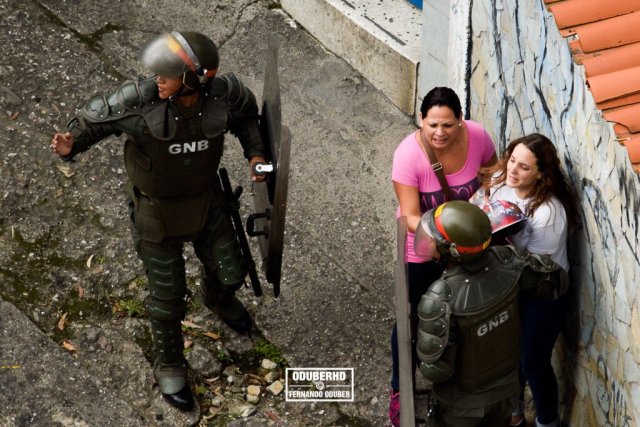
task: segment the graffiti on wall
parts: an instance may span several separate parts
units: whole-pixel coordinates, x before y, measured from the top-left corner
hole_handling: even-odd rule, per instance
[[[617,267],[619,264],[619,249],[614,231],[614,226],[611,221],[612,217],[605,202],[606,198],[598,187],[590,180],[583,178],[582,183],[583,186],[582,190],[587,202],[594,217],[594,223],[598,225],[601,237],[600,242],[604,252],[604,259],[610,260],[601,267],[606,268],[609,276],[609,282],[614,288],[618,281],[618,275],[622,271]]]
[[[597,374],[599,382],[599,387],[597,399],[599,407],[608,424],[617,427],[635,427],[633,419],[628,413],[628,408],[625,391],[613,377],[607,365],[603,356],[599,355],[597,361]]]

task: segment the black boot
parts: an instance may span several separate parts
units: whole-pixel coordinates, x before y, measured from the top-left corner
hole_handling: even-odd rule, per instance
[[[240,288],[243,283],[232,285],[223,285],[217,280],[203,272],[202,292],[205,304],[208,308],[218,314],[225,324],[238,333],[243,334],[249,332],[253,324],[251,317],[242,303],[235,295],[236,290]]]
[[[167,394],[163,393],[163,397],[167,402],[181,411],[186,412],[193,410],[194,402],[193,395],[188,385],[186,385],[176,393],[171,394]]]
[[[215,310],[223,321],[233,330],[240,334],[244,334],[249,332],[252,326],[252,319],[248,312],[238,298],[231,294],[225,294],[216,305]]]

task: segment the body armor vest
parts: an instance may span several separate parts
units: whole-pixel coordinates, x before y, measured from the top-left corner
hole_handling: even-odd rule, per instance
[[[212,200],[222,196],[217,171],[222,153],[227,114],[222,101],[202,96],[198,107],[191,116],[178,116],[176,107],[167,102],[143,112],[149,135],[127,140],[125,146],[125,163],[128,176],[134,188],[150,200],[133,195],[137,210],[136,224],[141,221],[141,235],[145,240],[158,241],[165,237],[182,237],[189,240],[199,233],[204,225]]]
[[[211,79],[200,90],[199,105],[194,108],[184,108],[158,98],[157,85],[153,78],[126,82],[111,95],[93,97],[82,109],[80,119],[89,123],[101,123],[118,122],[118,132],[124,132],[130,137],[125,143],[125,166],[132,188],[131,196],[135,204],[136,226],[142,238],[154,242],[159,242],[165,237],[180,237],[188,240],[199,232],[204,225],[212,200],[221,198],[222,193],[217,171],[222,154],[224,133],[229,129],[229,120],[236,115],[250,117],[258,114],[253,94],[234,76],[230,74]],[[78,152],[87,149],[86,145],[77,147]]]
[[[125,166],[132,188],[131,196],[135,204],[136,226],[142,238],[157,243],[166,237],[183,237],[188,239],[198,234],[204,225],[213,198],[221,192],[217,171],[223,151],[224,134],[227,129],[228,105],[224,98],[218,97],[206,90],[201,91],[198,105],[182,113],[177,106],[157,98],[157,86],[153,79],[126,82],[111,95],[94,97],[86,104],[81,113],[82,118],[88,122],[105,123],[116,120],[120,123],[131,123],[131,129],[125,128],[129,137],[125,144]],[[132,116],[137,116],[143,120],[126,120]]]
[[[127,173],[133,185],[150,197],[160,199],[182,198],[201,194],[212,190],[217,183],[217,170],[223,151],[223,134],[225,126],[207,134],[202,130],[203,118],[198,114],[189,118],[174,118],[167,102],[148,114],[152,116],[163,115],[170,126],[165,126],[161,121],[147,121],[150,133],[147,138],[127,139],[125,147],[125,162]],[[168,128],[170,133],[166,135],[159,127]],[[222,111],[222,117],[226,117]],[[162,139],[157,137],[163,135]]]
[[[452,381],[461,391],[472,391],[482,385],[504,376],[516,369],[519,362],[519,340],[518,279],[520,271],[507,264],[503,264],[493,251],[488,251],[482,263],[457,265],[445,274],[442,278],[452,287],[453,295],[451,307],[452,325],[452,332],[455,342],[451,344],[457,347],[454,371]]]
[[[156,81],[152,78],[125,82],[112,94],[95,96],[81,109],[81,117],[89,123],[125,122],[121,120],[133,116],[143,118],[123,126],[126,133],[131,136],[125,145],[125,163],[128,176],[135,187],[148,196],[159,199],[184,198],[212,190],[218,183],[216,173],[223,150],[223,135],[227,131],[230,105],[227,98],[230,78],[226,77],[214,80],[200,91],[199,104],[188,113],[181,114],[177,106],[168,101],[163,101],[158,98]]]

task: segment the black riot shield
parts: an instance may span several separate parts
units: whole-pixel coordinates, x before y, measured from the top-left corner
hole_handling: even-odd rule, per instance
[[[412,360],[412,347],[411,326],[410,307],[405,257],[405,247],[408,228],[407,229],[406,217],[400,217],[397,222],[397,257],[394,267],[396,322],[397,331],[400,398],[400,427],[415,426],[414,389],[414,368]]]
[[[261,131],[263,140],[268,148],[273,170],[267,176],[266,182],[253,184],[253,212],[247,220],[247,232],[249,236],[258,237],[262,259],[263,268],[267,281],[273,285],[274,296],[279,297],[284,238],[288,184],[290,149],[291,136],[288,128],[282,125],[281,114],[280,88],[278,74],[278,55],[279,41],[277,36],[273,35],[269,38],[265,70],[261,119]]]

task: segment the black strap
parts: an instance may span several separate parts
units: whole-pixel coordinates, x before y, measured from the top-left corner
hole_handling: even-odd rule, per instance
[[[444,194],[445,201],[449,201],[453,199],[451,190],[445,177],[442,164],[438,160],[436,155],[433,151],[431,147],[426,140],[421,130],[418,130],[422,144],[431,164],[431,166],[435,174],[438,179]]]

